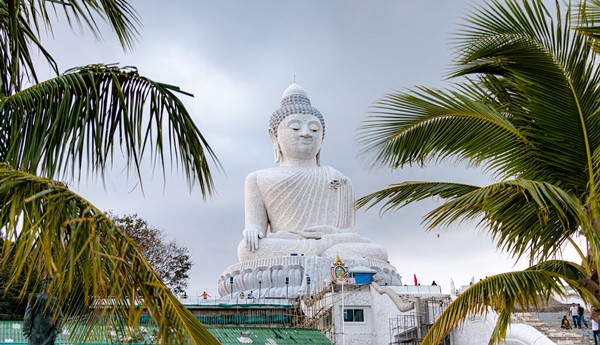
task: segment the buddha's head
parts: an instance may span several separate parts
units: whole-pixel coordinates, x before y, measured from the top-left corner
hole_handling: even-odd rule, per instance
[[[301,160],[314,159],[317,165],[319,164],[320,147],[324,137],[325,127],[324,119],[321,114],[316,108],[312,107],[306,92],[302,87],[294,83],[285,90],[282,96],[281,107],[274,111],[270,119],[269,133],[273,146],[276,163],[283,159],[297,159]]]

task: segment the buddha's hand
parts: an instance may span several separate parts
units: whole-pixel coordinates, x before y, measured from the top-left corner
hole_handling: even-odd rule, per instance
[[[261,237],[262,231],[258,227],[254,226],[251,226],[243,230],[243,234],[245,242],[245,246],[252,252],[253,252],[258,249],[258,244]]]
[[[329,234],[340,233],[339,229],[326,225],[317,225],[319,226],[314,226],[303,230],[300,234],[304,237],[308,239],[319,239],[324,235]]]

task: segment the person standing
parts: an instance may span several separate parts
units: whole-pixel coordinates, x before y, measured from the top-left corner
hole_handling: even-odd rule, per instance
[[[591,321],[592,325],[592,331],[595,344],[596,345],[598,345],[598,341],[600,338],[600,333],[599,335],[600,328],[600,324],[594,320],[593,316]]]
[[[573,303],[569,309],[572,317],[573,323],[573,328],[577,328],[579,325],[579,328],[581,328],[579,320],[577,304]]]
[[[50,298],[47,291],[30,295],[24,316],[23,327],[23,335],[28,341],[28,345],[54,345],[57,335],[61,333],[62,321],[63,316],[55,297]]]
[[[585,309],[579,304],[577,304],[578,310],[579,324],[579,328],[581,328],[581,324],[583,323],[587,329],[589,327],[586,320],[584,315],[585,313]]]

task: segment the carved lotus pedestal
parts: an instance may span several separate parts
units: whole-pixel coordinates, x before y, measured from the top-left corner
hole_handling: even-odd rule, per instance
[[[218,291],[222,298],[238,298],[242,291],[246,297],[250,293],[255,298],[290,298],[307,294],[310,290],[311,294],[316,293],[330,284],[332,280],[331,271],[335,259],[329,257],[307,256],[286,256],[273,258],[252,260],[239,263],[228,267],[219,278]],[[401,285],[401,278],[396,271],[395,267],[384,261],[362,258],[342,258],[351,273],[355,267],[367,268],[375,272],[374,279],[380,286],[389,285]]]

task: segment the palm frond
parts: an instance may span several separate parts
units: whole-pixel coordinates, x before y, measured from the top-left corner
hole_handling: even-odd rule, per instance
[[[109,23],[123,47],[128,49],[132,47],[134,40],[137,35],[140,23],[136,13],[126,0],[67,0],[61,1],[29,0],[27,1],[4,1],[0,3],[0,72],[1,78],[0,95],[8,95],[22,90],[23,85],[39,83],[35,65],[32,59],[32,49],[37,50],[33,53],[40,53],[55,73],[59,74],[56,62],[40,41],[40,33],[41,29],[52,32],[52,25],[51,16],[63,12],[70,25],[85,25],[96,37],[100,39],[100,30],[96,21],[100,19]]]
[[[428,230],[462,221],[477,221],[481,230],[490,233],[497,242],[498,247],[517,257],[529,254],[530,260],[546,258],[555,254],[579,230],[578,226],[586,221],[582,205],[571,195],[558,187],[548,183],[519,179],[495,183],[482,187],[446,182],[406,182],[392,185],[382,190],[372,193],[357,200],[357,207],[381,205],[381,212],[394,211],[411,203],[434,197],[443,199],[444,203],[425,215],[423,220]]]
[[[58,1],[36,0],[29,0],[21,3],[22,10],[35,25],[38,31],[43,24],[45,29],[52,31],[52,26],[51,15],[61,12],[66,16],[67,20],[71,26],[77,25],[79,26],[84,25],[93,33],[96,38],[101,38],[101,34],[100,29],[97,23],[99,19],[108,23],[124,48],[131,48],[136,37],[139,33],[138,28],[141,24],[137,14],[128,1],[122,0],[62,0]],[[30,7],[25,7],[27,2]]]
[[[533,180],[542,180],[560,185],[578,195],[585,193],[588,181],[596,173],[590,169],[592,153],[600,141],[600,118],[596,115],[598,107],[596,100],[600,98],[600,74],[594,63],[594,54],[585,43],[584,37],[570,31],[569,21],[556,26],[541,2],[535,1],[522,3],[508,2],[504,5],[495,1],[486,7],[482,7],[470,17],[470,23],[459,33],[456,47],[462,52],[454,77],[474,77],[448,91],[420,87],[412,91],[392,93],[375,104],[375,111],[359,127],[359,143],[363,145],[362,155],[371,154],[372,163],[398,168],[408,165],[426,163],[433,160],[451,158],[474,165],[484,164],[485,168],[500,177],[520,177]]]
[[[130,327],[137,327],[142,312],[146,310],[159,327],[157,343],[178,344],[192,342],[196,344],[219,344],[189,311],[172,294],[144,258],[136,244],[105,215],[88,202],[60,183],[23,172],[2,163],[0,170],[0,226],[4,233],[4,244],[0,263],[12,269],[13,278],[8,287],[22,277],[26,283],[23,292],[32,285],[40,291],[43,277],[51,277],[45,282],[62,307],[64,315],[74,322],[73,336],[75,341],[81,341],[89,334],[94,324],[102,324],[125,335]]]
[[[38,50],[41,55],[48,63],[54,72],[58,74],[58,68],[55,61],[39,40],[38,33],[35,27],[32,27],[27,17],[27,12],[23,13],[22,1],[4,1],[0,3],[0,76],[1,80],[0,91],[0,95],[8,95],[20,90],[24,82],[37,82],[38,80],[30,49],[34,47]]]
[[[443,199],[454,199],[465,195],[479,189],[477,186],[463,184],[446,182],[430,182],[408,181],[398,184],[391,185],[386,188],[362,197],[356,201],[356,206],[360,208],[364,207],[371,208],[384,202],[381,206],[381,212],[395,211],[413,202],[421,201],[433,197],[439,197]]]
[[[559,188],[549,183],[518,179],[496,183],[483,187],[461,197],[450,200],[427,214],[423,221],[431,228],[452,223],[460,219],[481,219],[479,228],[490,233],[497,242],[498,247],[519,258],[525,254],[529,254],[531,260],[543,260],[558,253],[568,239],[576,233],[579,225],[584,221],[583,207],[575,198]]]
[[[473,285],[458,296],[440,316],[429,331],[421,344],[426,345],[439,344],[451,330],[462,325],[467,318],[477,315],[487,315],[492,309],[501,314],[497,321],[497,325],[490,340],[490,344],[497,344],[505,337],[507,328],[510,324],[510,315],[518,306],[523,310],[538,309],[542,303],[546,302],[555,294],[561,295],[565,293],[563,282],[573,287],[577,287],[577,281],[586,276],[581,267],[573,263],[559,260],[553,260],[534,266],[522,271],[504,273],[489,277]]]
[[[589,170],[591,154],[598,145],[600,124],[596,115],[600,81],[599,73],[595,63],[595,55],[586,42],[586,37],[571,29],[569,6],[563,19],[557,4],[557,17],[552,17],[542,1],[506,2],[494,1],[487,5],[482,5],[467,18],[468,23],[457,35],[456,48],[460,55],[454,76],[475,76],[487,82],[492,75],[501,82],[505,89],[500,95],[510,94],[510,116],[522,135],[533,145],[544,149],[531,152],[532,163],[523,166],[523,178],[558,182],[583,193],[581,186],[586,184],[593,172]],[[505,96],[501,103],[507,104]],[[588,175],[579,173],[586,170]]]
[[[19,169],[52,177],[62,172],[67,177],[79,176],[90,161],[89,169],[102,175],[112,161],[115,149],[121,149],[130,167],[137,174],[141,182],[140,163],[146,151],[150,151],[152,164],[160,164],[164,170],[164,154],[167,149],[173,159],[183,169],[190,184],[198,182],[203,195],[211,194],[213,186],[209,168],[209,157],[218,165],[216,157],[176,94],[188,94],[173,86],[153,81],[141,76],[134,68],[121,68],[105,65],[94,65],[71,70],[63,75],[31,87],[19,93],[6,97],[0,97],[0,112],[2,116],[2,129],[6,132],[4,141],[6,146],[5,152],[1,152],[3,160]]]
[[[600,32],[600,0],[585,0],[578,3],[579,7],[576,13],[575,18],[577,25],[575,29],[590,38],[591,43],[598,52],[600,48],[599,44]]]
[[[532,149],[531,144],[505,116],[484,99],[488,97],[483,90],[471,84],[457,86],[455,90],[447,91],[423,88],[403,93],[394,93],[375,103],[375,111],[360,126],[358,140],[363,146],[361,156],[371,158],[370,164],[376,164],[398,168],[408,165],[417,164],[422,165],[430,161],[438,161],[452,157],[457,160],[465,160],[474,166],[483,163],[491,170],[500,175],[513,175],[520,171],[520,163],[528,159],[528,154]]]

